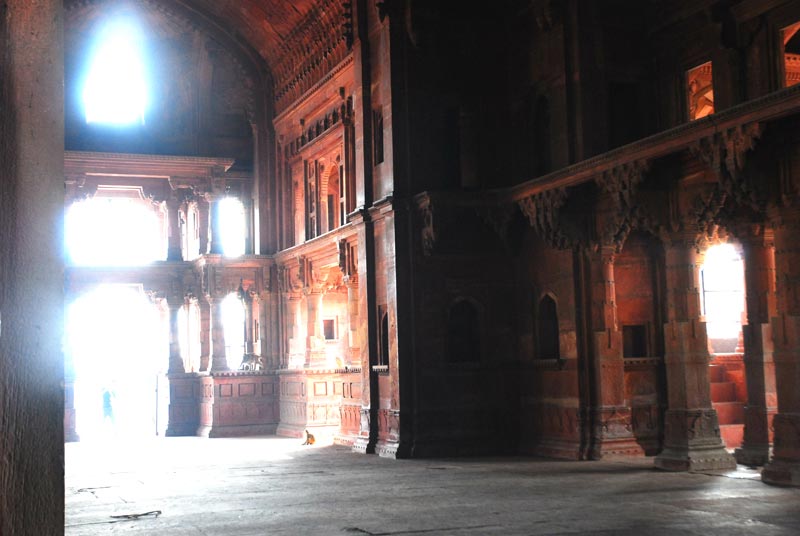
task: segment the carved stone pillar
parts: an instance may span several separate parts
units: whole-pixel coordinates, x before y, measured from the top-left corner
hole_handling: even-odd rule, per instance
[[[287,368],[301,368],[305,366],[307,352],[306,331],[307,327],[304,322],[302,311],[303,294],[297,292],[286,293],[285,303],[287,308],[286,317],[286,328],[289,335],[288,340],[288,355],[286,356]]]
[[[210,309],[210,304],[208,300],[198,299],[198,304],[200,319],[200,371],[205,372],[209,370],[210,360],[210,336],[211,332]]]
[[[257,306],[254,296],[248,291],[242,291],[240,294],[243,304],[245,313],[245,349],[244,347],[245,356],[250,356],[254,355],[254,334],[255,324],[253,311],[254,305]]]
[[[199,252],[201,255],[209,252],[209,238],[210,216],[210,205],[208,199],[204,196],[197,197],[197,222],[198,244]]]
[[[176,191],[171,191],[166,201],[167,233],[168,246],[167,249],[167,261],[183,261],[181,245],[180,220],[179,214],[180,202]]]
[[[608,455],[644,455],[643,450],[636,441],[632,431],[630,408],[625,404],[624,365],[622,336],[617,323],[617,311],[614,275],[615,247],[611,246],[602,246],[598,252],[590,255],[589,262],[591,282],[594,385],[593,389],[596,394],[592,414],[592,440],[590,457],[596,460]]]
[[[776,312],[775,291],[775,255],[772,231],[759,226],[738,234],[743,250],[746,303],[746,323],[742,327],[744,342],[744,359],[747,393],[747,402],[744,410],[745,426],[742,447],[735,450],[735,457],[739,463],[747,465],[763,465],[769,460],[770,432],[773,417],[777,410],[777,398],[775,390],[775,371],[773,357],[772,327],[769,322]]]
[[[252,309],[253,313],[253,352],[262,357],[263,368],[267,368],[267,363],[266,359],[267,353],[265,345],[266,338],[266,320],[267,316],[266,312],[268,295],[265,293],[253,293],[252,297],[253,303]]]
[[[306,367],[318,368],[326,366],[326,357],[322,324],[322,313],[324,292],[320,289],[310,289],[307,295],[307,340]]]
[[[689,233],[676,233],[665,243],[665,263],[668,294],[667,299],[667,322],[664,327],[665,333],[665,360],[668,391],[668,408],[665,415],[664,450],[655,458],[655,466],[661,469],[679,471],[732,469],[736,464],[734,458],[726,451],[721,439],[717,414],[711,404],[708,370],[709,356],[705,323],[700,321],[700,298],[698,284],[698,273],[697,248],[694,236]]]
[[[166,245],[164,241],[167,237],[168,233],[168,227],[166,203],[162,200],[152,202],[152,208],[157,218],[160,240],[159,248],[162,253],[166,250],[162,249]],[[158,260],[162,260],[160,256]]]
[[[208,252],[211,254],[223,254],[221,227],[221,204],[224,196],[220,194],[207,194],[206,198],[209,204],[209,238]]]
[[[773,458],[762,470],[762,480],[769,483],[796,486],[800,486],[800,387],[800,311],[800,216],[800,209],[787,209],[774,218],[777,315],[772,321],[774,349],[774,361],[778,410],[773,420],[774,433]]]
[[[207,296],[210,307],[211,343],[211,372],[217,372],[229,370],[226,353],[223,319],[223,311],[222,307],[223,301],[222,297],[214,296]]]
[[[348,351],[345,362],[345,365],[360,364],[360,347],[361,343],[358,337],[359,305],[359,292],[358,277],[352,276],[346,280],[347,291],[348,331]]]
[[[185,365],[181,355],[179,339],[179,313],[184,304],[184,297],[169,295],[166,300],[168,308],[169,320],[169,359],[168,374],[181,373],[185,373]]]

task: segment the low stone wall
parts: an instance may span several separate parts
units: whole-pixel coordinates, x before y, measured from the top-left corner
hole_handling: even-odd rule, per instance
[[[278,425],[278,380],[275,372],[236,372],[212,373],[214,393],[213,410],[213,421],[208,437],[225,437],[274,434]]]
[[[344,369],[312,369],[282,370],[277,373],[280,384],[280,422],[276,434],[289,437],[303,437],[306,429],[316,436],[329,436],[336,442],[342,444],[352,444],[360,426],[361,390],[361,377],[359,368],[348,368]]]

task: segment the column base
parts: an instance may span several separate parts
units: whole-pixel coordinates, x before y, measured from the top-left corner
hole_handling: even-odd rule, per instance
[[[655,459],[655,468],[671,471],[712,471],[736,469],[736,460],[725,448],[720,436],[717,414],[714,409],[700,409],[698,410],[668,410],[665,415],[665,448]]]
[[[769,445],[755,446],[750,446],[746,445],[735,450],[734,455],[737,463],[751,467],[764,466],[769,460]]]
[[[800,487],[800,413],[779,413],[773,418],[774,436],[773,460],[762,469],[762,481],[770,484]]]
[[[354,441],[352,447],[352,451],[363,454],[373,454],[376,452],[375,447],[375,443],[367,437],[358,436]]]
[[[359,411],[360,417],[360,431],[353,442],[352,451],[364,454],[375,454],[376,440],[375,434],[372,431],[371,423],[373,418],[371,408],[362,406]]]
[[[522,448],[522,453],[535,456],[568,460],[581,460],[583,456],[581,452],[581,444],[579,439],[572,440],[568,439],[561,439],[550,438],[537,441],[532,447]]]
[[[187,424],[189,423],[173,424],[169,423],[167,427],[165,434],[166,437],[176,437],[193,436],[197,435],[197,431],[198,427],[197,423]]]
[[[691,448],[683,449],[667,448],[655,458],[655,467],[667,471],[718,471],[735,469],[737,464],[733,456],[722,447],[714,448]]]
[[[800,487],[800,461],[795,461],[773,460],[764,467],[761,474],[762,481],[769,484],[784,486]]]
[[[630,409],[626,407],[605,407],[595,411],[594,441],[590,450],[589,458],[595,460],[612,457],[644,456],[644,450],[633,435],[631,421]]]

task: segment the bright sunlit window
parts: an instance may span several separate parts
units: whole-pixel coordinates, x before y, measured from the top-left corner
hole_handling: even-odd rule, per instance
[[[741,327],[742,313],[744,309],[744,279],[742,259],[733,245],[724,244],[711,247],[707,250],[702,271],[702,296],[708,336],[716,352],[723,353],[733,352]]]
[[[85,109],[86,122],[116,125],[143,124],[147,98],[147,88],[141,43],[142,34],[132,22],[125,20],[109,23],[100,33],[91,56],[89,67],[82,96]]]
[[[228,197],[221,201],[220,212],[223,255],[233,257],[244,255],[245,250],[245,216],[243,204],[237,199],[233,197]]]
[[[142,200],[123,198],[96,198],[74,203],[67,211],[65,221],[65,237],[67,253],[73,263],[78,265],[111,266],[129,266],[146,264],[158,260],[163,260],[165,256],[165,243],[156,212]]]
[[[168,326],[157,307],[151,303],[141,289],[126,285],[103,285],[79,297],[67,309],[65,330],[66,338],[65,351],[71,355],[75,373],[75,401],[77,430],[81,440],[107,438],[118,436],[141,437],[154,434],[166,424],[167,390],[157,388],[168,360]]]

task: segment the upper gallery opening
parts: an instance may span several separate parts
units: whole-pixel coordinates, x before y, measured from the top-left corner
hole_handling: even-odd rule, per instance
[[[124,126],[145,123],[145,111],[147,100],[147,87],[142,50],[142,33],[136,21],[130,18],[121,18],[106,22],[99,30],[90,57],[82,94],[86,123],[93,123]]]
[[[252,169],[254,123],[259,82],[255,66],[250,64],[236,45],[217,32],[199,15],[190,13],[176,4],[146,0],[98,0],[91,2],[65,2],[65,145],[67,150],[99,152],[191,156],[233,157],[239,170]]]

